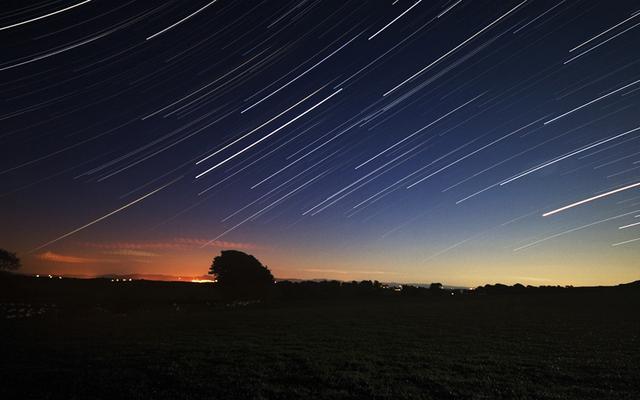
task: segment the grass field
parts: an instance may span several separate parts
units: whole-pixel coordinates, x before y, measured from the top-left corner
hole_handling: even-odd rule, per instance
[[[34,309],[29,317],[2,319],[0,398],[131,399],[292,399],[303,398],[442,399],[518,399],[639,399],[640,391],[640,296],[637,290],[574,290],[557,293],[446,296],[437,298],[408,298],[399,296],[332,301],[324,300],[229,306],[206,299],[205,287],[193,285],[197,295],[181,302],[171,298],[172,285],[157,288],[157,294],[166,293],[167,301],[142,302],[144,306],[106,310],[90,301],[76,304],[29,294],[27,298],[3,299],[5,307]],[[136,302],[130,294],[126,302]]]

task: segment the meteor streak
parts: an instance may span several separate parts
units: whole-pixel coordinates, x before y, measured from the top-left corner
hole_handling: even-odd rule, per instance
[[[109,213],[86,224],[59,237],[50,241],[31,250],[29,253],[32,253],[36,251],[59,241],[76,233],[101,221],[131,206],[145,199],[162,190],[181,179],[184,176],[181,176],[168,183],[139,198]]]
[[[625,186],[624,187],[609,191],[596,196],[591,197],[568,205],[552,211],[542,214],[542,216],[546,217],[577,206],[582,204],[596,200],[610,195],[630,189],[640,186],[640,182],[638,182],[633,184]]]

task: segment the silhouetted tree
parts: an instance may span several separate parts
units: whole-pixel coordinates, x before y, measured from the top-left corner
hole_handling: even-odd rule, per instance
[[[443,287],[442,283],[431,283],[429,287],[429,289],[435,291],[442,290],[443,288]]]
[[[0,271],[13,271],[19,269],[21,265],[20,259],[18,258],[16,254],[0,248]]]
[[[215,275],[217,281],[217,285],[223,292],[226,297],[238,299],[242,299],[261,298],[265,297],[274,283],[274,278],[268,268],[264,266],[253,256],[240,251],[232,250],[223,250],[220,256],[215,257],[208,273]]]

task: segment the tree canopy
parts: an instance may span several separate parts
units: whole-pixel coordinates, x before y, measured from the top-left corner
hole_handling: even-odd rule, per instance
[[[265,296],[274,282],[274,278],[269,269],[265,266],[253,256],[240,251],[232,250],[223,250],[220,255],[215,257],[208,273],[215,275],[217,281],[217,285],[228,297],[239,298],[260,298]]]
[[[20,259],[18,258],[16,254],[0,248],[0,271],[13,271],[19,269],[21,265]]]

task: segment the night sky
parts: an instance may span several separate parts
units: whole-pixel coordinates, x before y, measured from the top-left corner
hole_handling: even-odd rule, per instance
[[[612,284],[640,279],[640,4],[636,1],[405,1],[103,1],[4,1],[0,16],[0,144],[0,246],[19,253],[26,272],[92,276],[110,273],[138,273],[195,276],[204,274],[220,249],[239,249],[255,255],[281,278],[373,279],[396,282],[432,282],[469,286],[493,282],[550,285]]]

